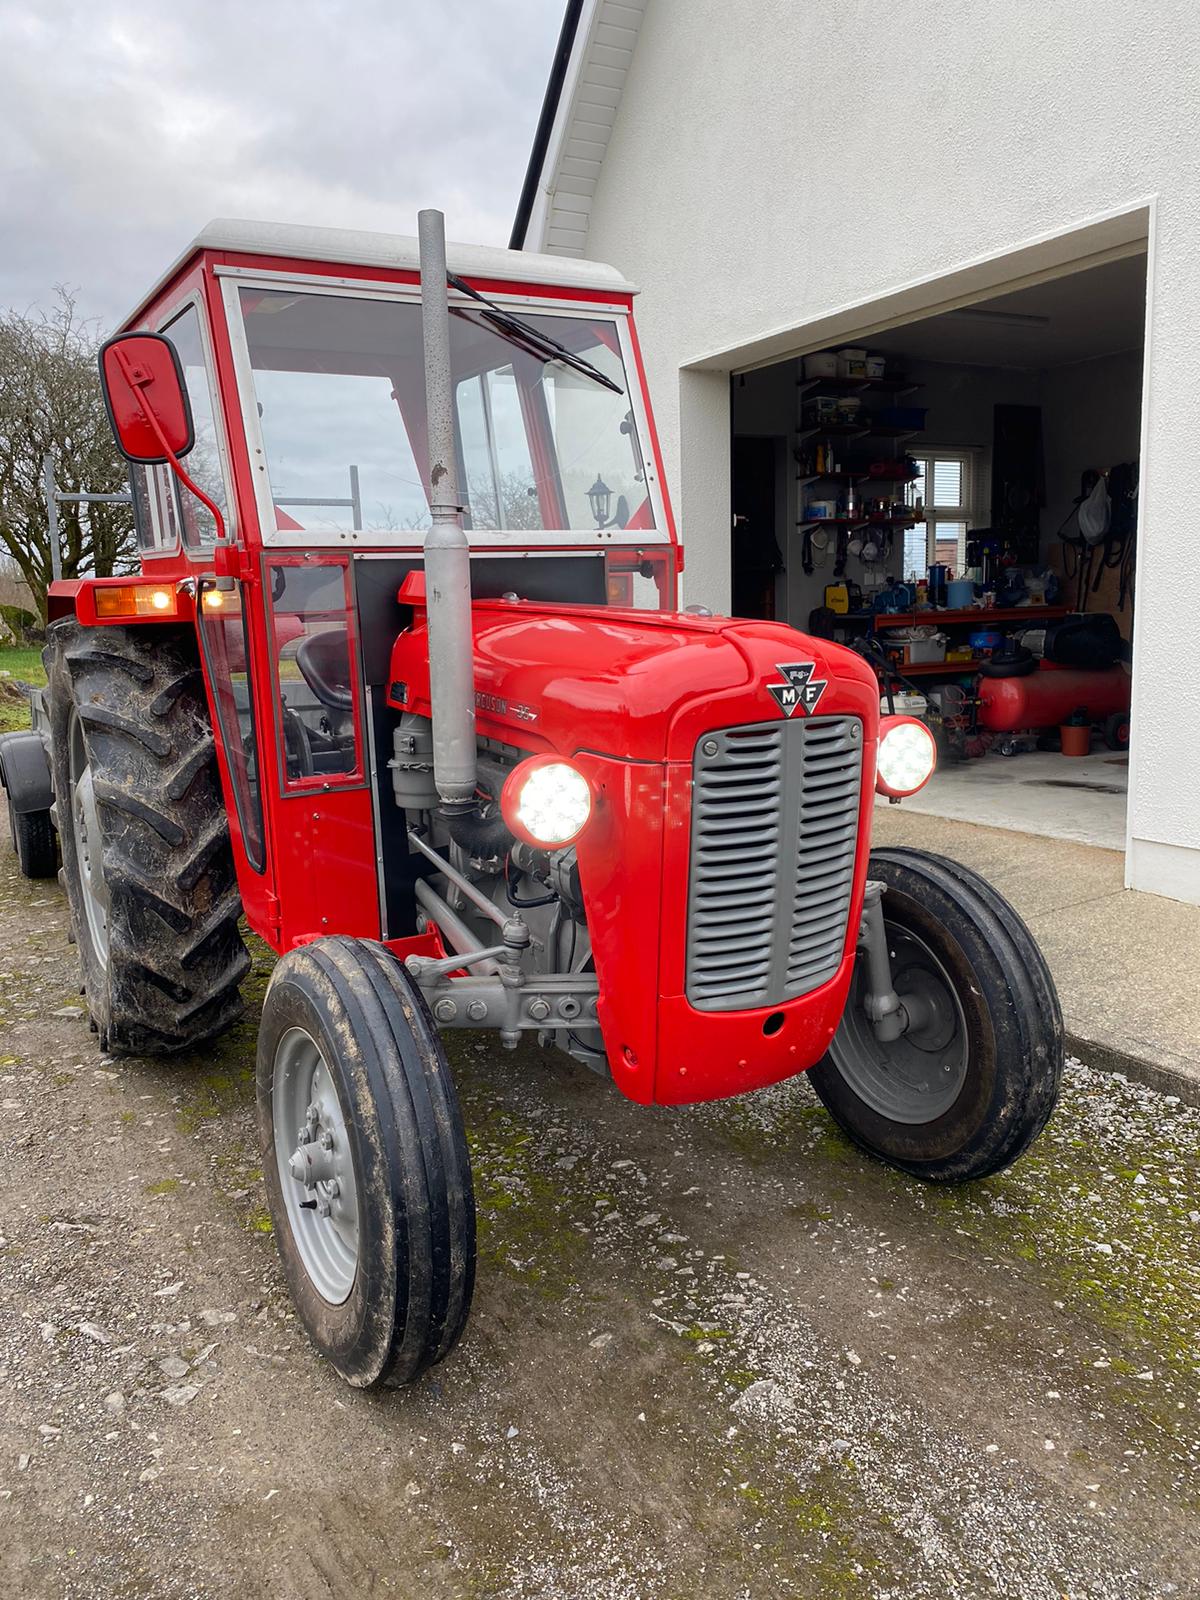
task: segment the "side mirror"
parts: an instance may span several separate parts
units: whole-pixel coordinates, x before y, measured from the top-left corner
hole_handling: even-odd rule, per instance
[[[131,332],[118,335],[104,343],[99,353],[100,378],[106,409],[119,449],[131,463],[155,466],[186,455],[195,443],[193,420],[181,363],[173,342],[160,333]]]

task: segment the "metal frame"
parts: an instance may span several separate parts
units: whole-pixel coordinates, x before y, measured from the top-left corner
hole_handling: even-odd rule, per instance
[[[127,504],[136,510],[132,491],[106,493],[85,491],[77,493],[60,492],[55,486],[55,466],[53,452],[47,452],[43,458],[43,490],[46,497],[48,517],[48,539],[50,551],[52,581],[58,581],[62,578],[59,536],[58,507],[59,503],[96,503]]]
[[[439,1027],[494,1027],[506,1048],[516,1048],[522,1032],[597,1027],[600,982],[595,974],[527,974],[521,964],[532,942],[529,928],[517,909],[509,916],[465,875],[410,829],[408,835],[411,846],[437,867],[450,884],[500,930],[500,942],[484,947],[428,879],[418,883],[416,893],[423,910],[417,924],[423,932],[430,921],[457,953],[441,959],[412,955],[404,963],[423,993]],[[480,967],[480,974],[452,976],[464,968]]]
[[[265,445],[257,409],[253,370],[238,295],[241,287],[286,288],[292,293],[337,294],[420,305],[420,286],[245,269],[216,267],[215,273],[222,296],[237,385],[237,397],[253,472],[261,541],[265,547],[302,545],[306,548],[377,547],[400,554],[423,549],[426,530],[413,530],[411,544],[400,544],[396,530],[280,530],[276,527]],[[614,530],[471,530],[471,550],[541,548],[563,546],[602,549],[673,544],[662,487],[657,473],[650,422],[644,401],[640,370],[630,333],[628,305],[488,292],[497,305],[535,310],[540,314],[613,322],[617,330],[626,383],[626,395],[636,423],[646,487],[655,518],[654,528],[633,530],[631,538],[614,537]],[[450,290],[447,303],[470,308],[472,301]]]

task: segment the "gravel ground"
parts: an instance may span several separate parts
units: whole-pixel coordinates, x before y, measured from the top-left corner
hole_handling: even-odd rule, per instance
[[[802,1081],[728,1104],[669,1113],[641,1111],[565,1059],[462,1034],[453,1049],[475,1160],[481,1223],[480,1276],[473,1319],[459,1352],[412,1392],[373,1396],[346,1389],[314,1355],[290,1312],[265,1214],[252,1125],[253,1020],[201,1055],[167,1063],[102,1059],[82,1015],[63,901],[55,887],[26,884],[0,853],[0,1093],[6,1186],[0,1222],[0,1527],[0,1594],[31,1596],[507,1597],[577,1600],[1019,1596],[1024,1600],[1098,1600],[1200,1594],[1199,1111],[1074,1062],[1061,1110],[1036,1151],[1011,1174],[953,1193],[913,1184],[864,1159],[839,1138]],[[261,949],[246,993],[254,1012],[270,965]]]

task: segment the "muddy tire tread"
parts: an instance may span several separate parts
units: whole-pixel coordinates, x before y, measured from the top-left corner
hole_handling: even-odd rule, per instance
[[[230,1027],[242,1012],[239,984],[251,965],[238,928],[241,909],[213,739],[193,635],[183,628],[87,628],[70,618],[51,625],[45,656],[51,729],[48,750],[63,834],[64,877],[91,1015],[105,1048],[116,1054],[169,1054],[194,1047]],[[77,710],[91,767],[101,829],[103,870],[109,894],[109,962],[107,974],[92,955],[75,867],[66,791],[70,784],[66,732],[72,706]]]

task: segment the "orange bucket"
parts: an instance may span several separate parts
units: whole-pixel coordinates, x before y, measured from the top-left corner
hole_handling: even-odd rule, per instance
[[[1060,728],[1061,751],[1064,756],[1077,757],[1087,756],[1090,752],[1092,729],[1089,725],[1062,724]]]

